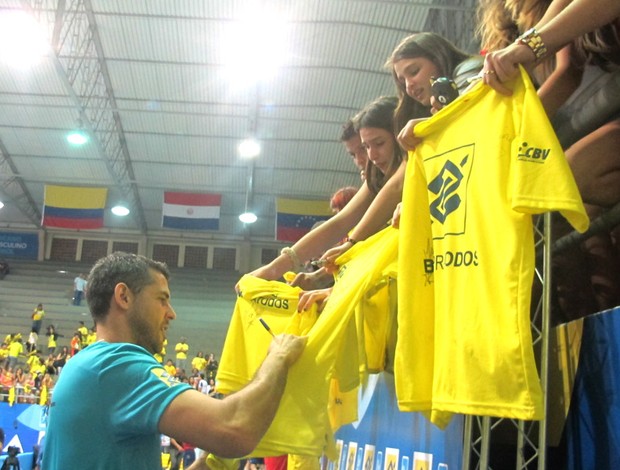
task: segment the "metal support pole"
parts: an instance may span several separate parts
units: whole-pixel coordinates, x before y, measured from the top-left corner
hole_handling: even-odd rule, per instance
[[[548,384],[549,350],[551,286],[551,214],[547,212],[544,216],[543,251],[543,267],[542,322],[541,367],[541,384],[543,395],[543,408],[544,414],[539,426],[539,431],[538,448],[539,452],[538,461],[538,470],[544,470],[546,467],[546,444]]]
[[[463,446],[462,462],[461,469],[464,470],[469,470],[470,466],[471,457],[472,437],[472,432],[473,422],[474,418],[470,415],[465,415],[464,425]]]

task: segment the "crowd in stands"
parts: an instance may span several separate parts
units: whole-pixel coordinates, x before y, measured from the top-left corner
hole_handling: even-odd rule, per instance
[[[216,391],[215,378],[219,364],[212,352],[206,358],[202,351],[198,351],[190,363],[191,370],[188,372],[185,367],[187,366],[187,354],[190,348],[183,336],[175,346],[176,360],[168,359],[163,363],[162,361],[165,356],[165,351],[167,340],[165,340],[163,353],[154,355],[160,363],[164,364],[164,368],[169,375],[176,378],[180,381],[188,383],[195,389],[204,394],[219,399],[223,396]],[[162,469],[169,470],[177,470],[181,468],[188,468],[196,459],[201,457],[203,452],[188,442],[180,442],[171,437],[162,434],[161,439],[162,463]]]
[[[0,400],[10,404],[23,403],[47,405],[55,383],[67,361],[97,340],[96,327],[88,328],[83,321],[78,321],[75,330],[71,336],[67,345],[59,346],[59,338],[65,338],[52,323],[46,326],[45,335],[47,339],[46,347],[39,343],[40,332],[45,314],[42,304],[38,304],[31,316],[33,323],[26,340],[22,332],[7,333],[0,345]],[[199,351],[191,362],[191,369],[176,366],[172,359],[167,360],[165,367],[167,372],[181,381],[190,383],[196,389],[211,396],[218,396],[215,387],[215,377],[219,363],[212,352],[206,357]],[[163,352],[154,356],[163,364],[166,353],[164,344]],[[184,344],[186,354],[190,348],[183,337],[179,344]]]

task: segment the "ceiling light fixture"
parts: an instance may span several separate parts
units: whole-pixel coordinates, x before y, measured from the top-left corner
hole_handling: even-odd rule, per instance
[[[87,133],[82,129],[77,129],[67,134],[66,139],[70,144],[75,145],[82,145],[88,142],[89,138]]]
[[[0,208],[1,210],[4,206],[4,204],[1,200],[0,202]]]
[[[239,155],[243,158],[253,158],[259,155],[261,151],[261,145],[255,138],[249,138],[244,140],[239,144],[238,149]]]
[[[20,10],[13,11],[4,11],[0,13],[0,61],[21,69],[26,69],[34,65],[40,61],[41,57],[49,53],[50,46],[43,33],[44,29],[35,19],[32,15]]]
[[[225,49],[222,56],[230,58],[225,68],[230,82],[233,86],[245,87],[263,80],[273,77],[289,54],[288,50],[290,25],[285,15],[280,12],[256,6],[248,8],[244,12],[243,17],[231,22],[224,40],[221,43]],[[243,57],[244,61],[239,61],[238,57]]]
[[[82,120],[78,119],[77,125],[75,129],[71,131],[66,135],[66,139],[70,144],[75,145],[83,145],[89,141],[89,136],[83,126]]]
[[[126,206],[120,205],[115,205],[117,206],[112,207],[111,211],[114,215],[122,217],[129,215],[130,211]]]
[[[244,223],[247,224],[251,224],[256,222],[257,220],[257,215],[252,212],[247,212],[247,211],[239,215],[239,220]]]

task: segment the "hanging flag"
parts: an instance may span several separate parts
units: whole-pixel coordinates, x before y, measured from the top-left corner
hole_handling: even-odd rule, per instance
[[[178,192],[165,192],[164,197],[162,226],[168,228],[186,230],[219,230],[219,224],[221,201],[222,196],[219,194],[202,194]]]
[[[104,213],[108,190],[104,188],[77,187],[45,185],[44,205],[42,226],[72,229],[95,229],[103,227]]]
[[[308,233],[317,222],[324,221],[330,218],[332,214],[330,210],[328,201],[306,200],[278,198],[276,202],[276,208],[277,212],[276,221],[276,239],[280,241],[296,242],[307,233]]]

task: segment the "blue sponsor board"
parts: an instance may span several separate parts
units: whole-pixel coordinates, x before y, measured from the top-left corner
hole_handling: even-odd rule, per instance
[[[4,450],[11,446],[20,448],[20,452],[32,452],[34,445],[39,444],[39,438],[46,425],[47,413],[47,407],[34,404],[15,404],[11,406],[6,402],[0,402],[0,428],[4,429],[5,435]]]
[[[0,232],[0,257],[5,258],[10,258],[31,259],[35,260],[38,258],[39,244],[39,237],[37,233],[4,232]]]
[[[569,470],[592,469],[620,469],[620,390],[618,378],[620,377],[620,306],[610,310],[583,318],[583,333],[577,371],[565,428],[565,434],[567,451],[565,468]]]
[[[341,454],[337,466],[332,463],[333,470],[344,470],[360,468],[364,470],[421,470],[455,470],[461,468],[463,439],[463,415],[454,415],[449,425],[443,431],[432,424],[421,413],[399,412],[396,400],[393,375],[385,373],[371,375],[364,391],[361,395],[358,406],[358,422],[340,428],[336,434]],[[352,447],[357,449],[355,456],[349,451]]]

